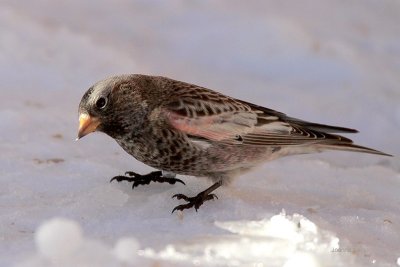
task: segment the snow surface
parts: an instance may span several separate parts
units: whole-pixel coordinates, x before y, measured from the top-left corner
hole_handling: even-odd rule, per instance
[[[117,0],[113,1],[15,1],[5,0],[0,2],[0,91],[0,183],[0,266],[326,266],[400,266],[400,193],[400,142],[398,136],[400,125],[400,2],[396,0],[252,1]],[[91,84],[108,76],[123,73],[139,73],[163,75],[212,88],[233,96],[278,110],[302,119],[357,128],[361,133],[351,136],[358,143],[395,155],[393,158],[354,153],[336,152],[290,157],[268,163],[236,180],[233,185],[217,190],[218,200],[204,204],[197,213],[193,210],[171,214],[171,209],[179,203],[170,197],[176,193],[195,194],[211,185],[207,180],[181,176],[187,185],[152,184],[132,190],[127,183],[107,183],[111,177],[129,170],[146,173],[153,170],[129,157],[111,138],[101,134],[92,134],[77,142],[77,107],[82,95]]]

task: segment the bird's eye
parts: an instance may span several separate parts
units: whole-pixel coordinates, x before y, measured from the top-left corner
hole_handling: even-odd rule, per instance
[[[96,102],[96,107],[100,109],[106,108],[105,107],[107,103],[107,99],[104,97],[100,97]]]

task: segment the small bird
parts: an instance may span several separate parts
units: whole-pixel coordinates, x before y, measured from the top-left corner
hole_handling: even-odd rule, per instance
[[[318,152],[326,150],[342,150],[391,156],[385,153],[369,148],[353,144],[352,140],[333,133],[357,133],[354,129],[309,122],[288,116],[283,113],[238,99],[233,98],[203,87],[163,77],[134,74],[111,77],[96,83],[84,94],[79,105],[79,126],[78,139],[94,131],[99,131],[111,136],[129,154],[138,160],[158,170],[145,175],[129,171],[123,175],[115,176],[111,180],[132,182],[132,188],[152,182],[185,183],[181,180],[176,178],[176,174],[207,177],[213,181],[213,185],[192,198],[182,194],[175,194],[173,198],[182,199],[187,203],[176,206],[172,211],[188,209],[194,207],[197,211],[204,202],[218,197],[212,192],[222,185],[227,184],[235,177],[264,162],[290,155]]]

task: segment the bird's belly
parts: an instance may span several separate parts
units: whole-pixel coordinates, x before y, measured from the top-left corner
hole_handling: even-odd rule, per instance
[[[215,143],[211,143],[209,146],[205,146],[187,142],[174,142],[167,144],[157,144],[157,142],[118,142],[124,150],[140,161],[155,168],[180,174],[199,176],[206,176],[212,173],[223,172],[244,168],[249,168],[273,157],[274,151],[280,150],[275,147],[250,146],[228,145]]]
[[[276,149],[272,147],[260,146],[252,146],[230,145],[218,145],[210,147],[207,151],[207,157],[208,166],[212,166],[212,169],[216,171],[228,171],[238,169],[246,168],[250,168],[263,162],[272,159],[274,152]]]

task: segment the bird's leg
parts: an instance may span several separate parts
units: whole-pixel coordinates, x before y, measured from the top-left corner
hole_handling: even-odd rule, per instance
[[[218,198],[215,194],[211,194],[211,191],[212,192],[222,185],[222,181],[221,180],[212,185],[212,186],[201,192],[197,195],[193,197],[187,197],[186,195],[180,194],[175,194],[172,198],[182,199],[188,202],[188,203],[176,206],[172,211],[172,213],[176,210],[181,210],[188,209],[194,207],[196,211],[197,213],[197,211],[202,204],[206,201],[211,200],[215,198],[219,199]]]
[[[150,182],[157,182],[164,183],[166,182],[170,184],[174,184],[177,182],[181,182],[179,183],[185,184],[182,180],[175,178],[175,175],[172,175],[168,173],[165,175],[160,171],[155,171],[145,175],[141,175],[134,172],[128,171],[122,176],[117,176],[113,177],[110,181],[111,182],[115,180],[118,182],[125,181],[132,182],[132,189],[133,189],[139,185],[143,185],[150,184]]]

